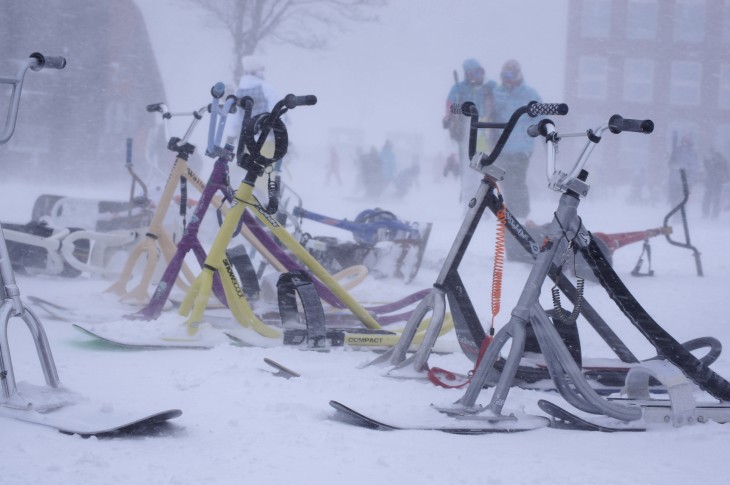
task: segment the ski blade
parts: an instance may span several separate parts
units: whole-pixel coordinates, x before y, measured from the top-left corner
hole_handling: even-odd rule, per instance
[[[551,402],[544,400],[538,400],[538,407],[551,416],[550,427],[556,429],[587,431],[610,432],[642,432],[647,430],[645,428],[633,427],[614,427],[602,425],[589,421],[578,416]]]
[[[474,435],[498,433],[510,433],[526,431],[543,427],[548,426],[548,420],[543,418],[538,420],[537,425],[525,427],[519,426],[506,426],[483,420],[476,421],[467,426],[414,426],[410,425],[398,426],[380,421],[369,416],[363,414],[337,401],[331,400],[329,404],[337,411],[334,418],[343,422],[368,429],[382,431],[407,430],[432,431],[438,431],[453,434],[470,435]]]

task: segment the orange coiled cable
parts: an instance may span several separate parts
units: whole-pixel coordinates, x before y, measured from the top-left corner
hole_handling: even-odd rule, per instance
[[[461,388],[467,385],[471,380],[471,376],[478,366],[487,349],[493,340],[494,333],[494,319],[499,314],[501,302],[502,279],[504,266],[505,248],[506,222],[506,206],[502,202],[502,207],[497,213],[497,226],[495,242],[495,247],[494,266],[493,273],[491,298],[492,318],[489,333],[482,342],[473,371],[467,376],[459,376],[458,374],[436,367],[430,367],[427,373],[429,380],[434,384],[446,388]],[[497,187],[497,191],[501,200],[501,196]]]
[[[492,319],[491,323],[490,334],[494,333],[494,319],[499,313],[501,304],[502,282],[505,252],[506,216],[506,207],[503,205],[501,209],[497,212],[497,226],[495,244],[494,264],[492,282],[491,301]]]

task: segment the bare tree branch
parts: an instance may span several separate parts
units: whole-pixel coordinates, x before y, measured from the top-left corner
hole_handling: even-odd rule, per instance
[[[348,22],[375,22],[379,20],[375,12],[377,8],[387,5],[388,0],[180,0],[197,6],[208,13],[207,19],[210,25],[219,28],[225,28],[231,35],[233,42],[234,67],[233,74],[234,79],[240,78],[242,71],[240,60],[243,56],[254,54],[264,43],[290,44],[307,49],[320,49],[328,46],[333,33],[344,33]]]

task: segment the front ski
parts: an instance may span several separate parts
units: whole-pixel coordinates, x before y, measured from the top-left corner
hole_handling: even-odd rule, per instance
[[[128,331],[123,335],[113,335],[113,332],[106,332],[104,328],[97,329],[96,326],[89,326],[73,324],[73,328],[81,332],[85,335],[103,343],[112,346],[129,349],[146,350],[182,349],[203,350],[211,349],[216,346],[216,342],[176,340],[167,340],[163,338],[155,336],[149,336],[131,335]],[[115,325],[120,327],[125,325],[125,323],[116,323]]]
[[[182,415],[182,411],[178,409],[172,409],[153,414],[117,425],[100,429],[95,429],[80,427],[62,425],[58,426],[52,426],[62,433],[72,435],[76,434],[84,438],[95,436],[101,438],[132,436],[152,435],[157,434],[161,431],[163,426],[167,426],[170,419],[176,418]]]
[[[129,410],[119,409],[108,403],[97,402],[64,388],[52,388],[48,386],[39,386],[21,381],[18,385],[18,392],[0,404],[0,417],[12,419],[53,428],[65,434],[75,434],[85,437],[93,436],[106,437],[137,435],[149,435],[162,433],[166,422],[182,415],[182,411],[178,409],[169,409],[152,413],[146,410]]]
[[[346,348],[373,351],[386,351],[394,347],[402,334],[382,329],[350,328],[327,328],[325,334],[326,344],[324,348]],[[233,344],[242,347],[272,347],[281,346],[301,348],[307,348],[307,333],[306,329],[293,328],[283,329],[283,337],[276,339],[265,338],[255,334],[247,329],[237,328],[224,331]],[[447,341],[438,340],[432,352],[444,354],[452,353],[458,350],[457,344]],[[415,351],[423,338],[424,332],[420,332],[416,337],[410,351]],[[322,350],[322,348],[315,348],[312,350]]]
[[[578,416],[551,402],[544,400],[538,400],[538,406],[551,417],[549,427],[557,429],[608,432],[642,432],[647,430],[645,428],[633,427],[614,427],[602,425],[586,420]]]
[[[475,418],[472,424],[464,427],[460,426],[397,426],[385,423],[363,414],[337,401],[332,400],[328,403],[337,411],[334,418],[343,422],[368,429],[382,431],[405,430],[438,431],[452,434],[471,435],[475,435],[497,433],[511,433],[525,431],[547,426],[548,422],[546,419],[539,419],[539,423],[535,426],[510,426],[518,422],[511,422],[508,424],[503,421],[491,421]]]
[[[102,321],[104,319],[100,316],[90,315],[77,312],[67,307],[58,304],[54,302],[30,295],[25,297],[32,306],[43,311],[51,319],[61,321],[92,323]]]

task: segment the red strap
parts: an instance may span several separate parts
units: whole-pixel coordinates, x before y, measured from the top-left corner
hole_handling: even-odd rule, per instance
[[[450,371],[437,367],[429,368],[427,375],[429,380],[434,384],[441,387],[450,389],[457,388],[461,388],[469,384],[473,371],[467,376],[459,375]],[[474,371],[478,367],[481,360],[488,347],[494,338],[491,336],[486,336],[482,342],[476,363],[475,362]]]

